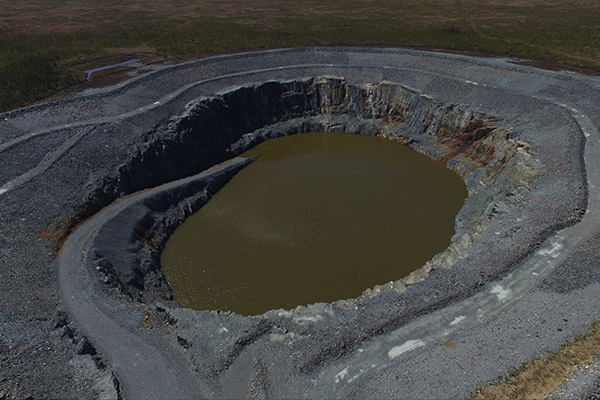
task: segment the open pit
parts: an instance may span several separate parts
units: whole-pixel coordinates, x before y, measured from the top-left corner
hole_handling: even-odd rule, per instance
[[[447,247],[454,232],[455,215],[466,200],[466,190],[460,176],[405,146],[379,137],[326,132],[315,132],[269,139],[241,155],[257,158],[242,170],[205,205],[176,229],[167,242],[161,256],[162,268],[175,297],[185,308],[231,311],[244,315],[258,315],[270,310],[357,297],[367,288],[405,277]]]
[[[361,397],[396,398],[400,392],[411,398],[467,397],[475,387],[587,330],[591,321],[600,317],[596,306],[600,283],[593,259],[597,259],[599,163],[597,79],[516,66],[505,60],[472,58],[406,50],[317,48],[280,50],[216,57],[161,69],[112,88],[86,93],[75,98],[3,114],[0,123],[2,161],[0,195],[2,258],[16,265],[5,278],[7,323],[1,333],[11,341],[0,342],[19,374],[22,387],[52,375],[52,382],[95,382],[90,391],[119,393],[124,398],[210,397],[338,398]],[[404,278],[369,287],[357,297],[269,311],[250,317],[228,312],[185,309],[175,300],[160,263],[161,252],[171,233],[252,160],[239,155],[257,144],[273,138],[316,131],[353,133],[380,137],[407,145],[462,177],[469,197],[457,214],[449,246]],[[27,345],[31,342],[39,349],[62,347],[51,367]],[[65,387],[79,387],[75,383],[54,388],[68,398]],[[38,297],[29,297],[31,287],[40,288]]]
[[[509,133],[497,126],[501,116],[482,114],[457,105],[445,105],[392,82],[352,85],[342,78],[324,77],[262,84],[242,87],[213,98],[200,99],[189,104],[186,113],[171,120],[168,130],[150,133],[145,144],[131,154],[130,159],[112,175],[105,177],[90,197],[94,202],[102,195],[134,191],[139,188],[155,186],[157,182],[167,182],[226,161],[265,140],[291,134],[319,131],[348,132],[383,137],[409,146],[455,171],[465,180],[469,193],[468,200],[459,213],[451,246],[415,274],[423,279],[434,266],[447,267],[464,251],[468,250],[475,235],[485,227],[494,214],[515,204],[537,172],[535,162],[526,150],[527,143],[519,143],[511,138]],[[219,181],[196,193],[162,198],[149,206],[147,212],[136,211],[133,222],[124,216],[114,219],[115,227],[107,223],[96,239],[96,261],[101,280],[116,287],[133,298],[144,296],[173,298],[160,266],[160,253],[166,241],[175,228],[218,190],[223,182]],[[125,223],[130,225],[130,229],[122,229]]]
[[[475,292],[485,279],[507,272],[512,265],[483,260],[487,257],[497,258],[492,245],[480,239],[494,225],[494,236],[509,217],[517,220],[523,211],[523,199],[529,195],[532,182],[542,169],[540,162],[532,153],[530,143],[514,139],[502,125],[502,115],[483,113],[458,104],[447,104],[393,82],[353,84],[340,77],[318,77],[261,83],[228,90],[214,97],[200,98],[189,103],[184,114],[171,118],[166,128],[152,131],[117,170],[102,179],[100,184],[88,183],[91,201],[152,186],[162,182],[172,182],[127,199],[127,204],[115,208],[119,211],[101,225],[91,244],[92,268],[108,290],[151,306],[155,304],[178,322],[177,340],[185,349],[202,349],[203,358],[192,352],[192,361],[201,375],[211,379],[231,370],[244,347],[238,344],[264,340],[286,343],[275,351],[286,361],[286,368],[308,374],[343,357],[370,337],[391,331],[425,310],[436,308],[453,298]],[[281,136],[313,131],[346,132],[383,137],[409,146],[459,174],[467,185],[468,197],[455,219],[455,232],[448,247],[406,277],[366,289],[358,298],[298,307],[292,310],[274,310],[255,318],[220,312],[197,311],[166,305],[174,298],[160,264],[161,251],[174,229],[208,201],[228,180],[252,159],[237,156],[258,143]],[[482,263],[467,280],[461,263],[481,247],[486,248],[477,256]],[[402,296],[412,284],[430,281],[435,290],[424,288],[420,296]],[[514,253],[506,256],[515,262],[530,249],[515,247]],[[214,323],[224,337],[214,338],[203,332]],[[176,181],[178,177],[205,170],[201,174]],[[433,279],[428,277],[434,270],[438,272]],[[512,227],[511,233],[520,233]]]

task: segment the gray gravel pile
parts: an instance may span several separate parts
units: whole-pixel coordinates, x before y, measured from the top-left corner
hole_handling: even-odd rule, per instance
[[[166,393],[226,397],[322,397],[451,398],[466,397],[482,384],[586,331],[591,322],[600,318],[598,259],[600,162],[598,78],[517,66],[507,61],[402,50],[314,48],[270,51],[215,57],[157,71],[113,88],[91,91],[76,98],[0,114],[0,317],[0,395],[10,399],[27,397],[94,398],[100,396],[149,397]],[[85,269],[95,258],[87,247],[103,224],[138,200],[135,195],[98,211],[120,196],[198,172],[241,151],[246,145],[282,132],[301,132],[317,127],[377,133],[407,143],[421,151],[434,150],[440,127],[426,132],[435,123],[449,122],[455,114],[454,125],[486,142],[499,152],[481,169],[475,165],[482,151],[443,158],[454,150],[461,135],[441,140],[432,156],[464,175],[472,198],[460,212],[452,247],[434,258],[429,265],[406,280],[371,289],[363,298],[276,311],[252,318],[225,313],[181,309],[170,299],[166,286],[145,285],[140,296],[119,294],[100,281],[97,271]],[[229,122],[231,136],[217,147],[211,136],[186,148],[202,151],[201,155],[176,158],[185,120],[191,133],[200,126],[207,132],[224,125],[212,125],[199,110],[211,101],[229,105],[233,115],[240,111],[263,118],[241,127],[226,113],[213,121]],[[306,88],[297,86],[290,104],[305,105],[284,119],[281,112],[263,115],[265,100],[281,94],[281,86],[263,82],[311,82],[310,77],[339,76],[344,81],[327,79],[320,102],[310,103]],[[344,86],[348,91],[373,88],[372,106],[386,114],[354,116],[347,103],[326,103]],[[380,122],[390,115],[387,97],[397,99],[401,84],[407,111],[434,109],[439,111],[407,114],[405,131]],[[482,125],[467,128],[465,121],[485,121]],[[73,231],[58,259],[56,250]],[[249,90],[257,107],[248,109],[248,95]],[[320,104],[318,116],[310,105]]]

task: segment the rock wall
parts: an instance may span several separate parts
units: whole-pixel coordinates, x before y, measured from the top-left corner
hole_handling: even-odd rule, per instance
[[[196,175],[173,182],[150,192],[125,207],[117,214],[109,218],[96,235],[92,247],[95,268],[101,282],[134,299],[142,300],[171,299],[172,295],[161,269],[159,260],[162,247],[174,229],[188,216],[208,202],[212,196],[242,168],[253,160],[240,157]]]
[[[235,156],[265,140],[291,134],[316,131],[337,131],[380,136],[406,144],[459,173],[465,180],[470,197],[456,219],[456,233],[448,250],[436,256],[433,262],[394,286],[396,290],[427,276],[434,264],[439,267],[450,266],[459,254],[470,247],[478,231],[485,229],[486,222],[494,213],[518,200],[519,191],[526,188],[536,169],[524,143],[519,143],[511,139],[505,130],[494,125],[501,119],[497,116],[485,115],[456,104],[444,104],[394,83],[386,82],[356,86],[349,84],[342,78],[324,77],[261,84],[241,87],[211,98],[202,98],[190,103],[182,115],[172,118],[167,126],[147,133],[142,144],[133,149],[126,161],[111,175],[94,179],[86,186],[89,194],[85,209],[92,213],[121,196],[195,174]],[[159,266],[160,252],[169,235],[187,216],[197,210],[205,202],[185,200],[191,194],[160,200],[151,211],[155,217],[149,220],[146,214],[133,216],[137,226],[129,227],[134,236],[123,241],[119,249],[108,249],[108,244],[115,245],[115,240],[109,240],[98,250],[98,268],[104,281],[137,299],[141,293],[152,299],[172,297]],[[376,295],[382,288],[366,291],[367,296]]]

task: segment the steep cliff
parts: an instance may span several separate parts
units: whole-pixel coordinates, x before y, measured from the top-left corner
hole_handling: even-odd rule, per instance
[[[265,140],[286,135],[315,131],[334,131],[381,136],[410,146],[460,174],[465,181],[469,192],[468,200],[456,219],[456,231],[451,246],[428,264],[405,279],[385,286],[367,290],[364,295],[373,296],[386,289],[402,290],[406,285],[425,278],[434,267],[446,267],[452,265],[458,256],[471,247],[475,236],[484,229],[492,215],[518,201],[519,191],[525,189],[537,168],[526,150],[526,144],[513,141],[505,130],[494,125],[501,120],[498,116],[485,115],[456,104],[444,104],[395,83],[385,82],[357,86],[349,84],[342,78],[323,77],[246,86],[223,93],[217,97],[199,99],[189,103],[184,114],[172,118],[168,125],[147,133],[144,143],[132,150],[126,162],[110,175],[90,182],[88,202],[85,209],[92,212],[123,195],[192,175],[231,158]],[[142,295],[151,299],[172,297],[161,270],[159,259],[161,250],[169,235],[184,219],[204,204],[210,196],[199,202],[187,188],[185,195],[163,196],[142,213],[132,213],[126,234],[113,235],[108,224],[97,242],[98,270],[103,281],[136,299]],[[220,185],[213,185],[211,190],[216,191]]]

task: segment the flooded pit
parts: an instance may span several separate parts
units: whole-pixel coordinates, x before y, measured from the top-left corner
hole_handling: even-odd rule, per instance
[[[406,146],[382,138],[338,133],[310,133],[269,140],[246,152],[244,156],[259,155],[258,159],[242,170],[203,207],[177,229],[166,244],[161,261],[168,280],[178,301],[188,308],[228,310],[246,315],[255,315],[277,307],[287,309],[316,302],[328,302],[358,296],[367,288],[404,277],[449,245],[454,229],[454,219],[467,195],[464,183],[456,174]]]

